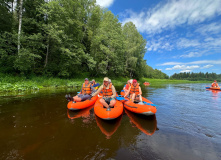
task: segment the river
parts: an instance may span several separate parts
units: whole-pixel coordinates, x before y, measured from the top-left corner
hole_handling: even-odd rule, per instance
[[[22,93],[18,96],[0,96],[0,159],[12,160],[15,159],[86,159],[121,159],[134,160],[138,159],[167,160],[185,160],[189,159],[200,160],[216,160],[221,159],[221,91],[214,92],[205,89],[206,84],[166,84],[159,86],[151,86],[146,87],[142,86],[143,96],[158,105],[156,115],[151,117],[139,116],[128,111],[124,111],[124,114],[116,120],[107,122],[100,119],[94,115],[93,106],[81,111],[75,112],[67,110],[67,102],[64,96],[68,93],[75,95],[76,91],[69,89],[42,91],[37,91],[29,93]],[[117,91],[120,91],[122,87],[116,87]]]

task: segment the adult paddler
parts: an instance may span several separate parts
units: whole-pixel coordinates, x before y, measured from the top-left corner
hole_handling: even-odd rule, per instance
[[[85,78],[85,82],[83,84],[79,94],[74,97],[73,98],[74,102],[73,100],[73,103],[78,102],[84,101],[91,98],[92,91],[93,92],[95,92],[95,90],[89,82],[88,78]]]
[[[214,82],[210,85],[212,86],[210,87],[219,88],[219,86],[216,80],[214,80]]]
[[[141,97],[142,93],[141,88],[140,89],[139,82],[138,84],[136,79],[134,79],[131,86],[129,87],[128,91],[125,95],[124,97],[127,97],[129,93],[130,97],[130,99],[133,103],[135,99],[136,100],[142,102],[142,95]]]
[[[109,78],[107,77],[105,77],[103,81],[103,83],[99,88],[93,95],[92,93],[92,96],[96,96],[98,94],[102,91],[102,98],[100,100],[101,103],[105,108],[114,107],[114,106],[116,103],[115,96],[116,98],[116,92],[115,88],[112,83],[109,82]]]

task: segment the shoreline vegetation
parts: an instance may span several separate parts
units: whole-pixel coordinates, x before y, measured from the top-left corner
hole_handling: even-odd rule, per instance
[[[0,93],[11,92],[20,92],[38,90],[50,89],[61,88],[72,88],[81,87],[84,81],[84,78],[60,79],[62,78],[45,77],[41,76],[39,77],[35,76],[30,78],[22,77],[17,77],[10,75],[4,75],[6,76],[1,75],[0,78]],[[161,79],[141,78],[137,81],[142,85],[145,81],[150,83],[151,85],[152,86],[173,83],[171,84],[177,83],[175,84],[182,83],[206,83],[210,84],[212,82],[210,81],[197,81],[181,80]],[[120,86],[126,84],[126,83],[129,78],[120,77],[116,78],[109,77],[112,81],[112,83],[116,86]],[[95,79],[97,83],[102,83],[103,79],[103,77],[97,78],[92,78],[88,77],[90,81],[93,79]]]

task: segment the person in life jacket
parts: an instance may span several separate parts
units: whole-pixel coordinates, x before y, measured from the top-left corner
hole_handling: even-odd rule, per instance
[[[92,79],[91,83],[92,82],[91,84],[93,87],[96,83],[94,79]]]
[[[84,101],[91,98],[91,96],[92,92],[96,92],[96,91],[89,82],[88,78],[85,78],[85,82],[83,84],[79,94],[73,97],[73,101],[74,99],[73,103],[76,102]]]
[[[125,85],[123,89],[125,94],[127,93],[129,88],[131,85],[133,80],[128,80],[126,85]]]
[[[111,82],[110,82],[108,77],[105,77],[103,81],[103,83],[99,88],[92,96],[96,96],[98,94],[102,91],[102,98],[100,100],[101,103],[105,108],[114,107],[114,106],[116,103],[115,96],[116,98],[116,92],[115,88]]]
[[[90,80],[90,82],[92,86],[92,88],[93,86],[95,90],[97,90],[99,85],[99,82],[97,86],[97,84],[93,78],[91,82]]]
[[[127,97],[128,93],[130,96],[130,98],[133,103],[134,101],[135,100],[142,102],[142,95],[141,97],[142,93],[141,88],[140,89],[139,82],[138,84],[136,79],[134,79],[131,86],[129,87],[128,91],[125,95],[124,97]]]
[[[214,81],[211,85],[211,87],[214,87],[219,88],[219,86],[216,80],[214,80]]]

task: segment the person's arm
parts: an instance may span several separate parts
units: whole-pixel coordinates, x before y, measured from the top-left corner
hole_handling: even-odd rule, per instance
[[[130,91],[131,87],[132,86],[130,86],[127,92],[124,96],[125,97],[127,97]]]
[[[94,93],[93,92],[92,96],[95,96],[100,93],[103,88],[103,85],[101,85],[98,90]]]
[[[114,86],[112,84],[112,90],[113,96],[112,94],[111,98],[115,98],[116,96],[116,91]]]
[[[142,95],[141,87],[139,87],[139,95]]]

